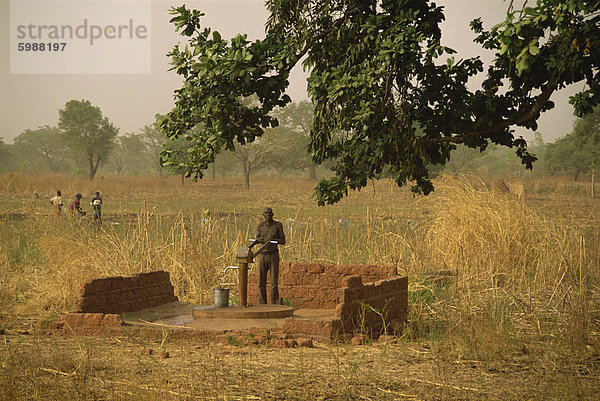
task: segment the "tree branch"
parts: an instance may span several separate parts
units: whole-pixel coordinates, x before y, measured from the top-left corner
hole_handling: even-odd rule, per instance
[[[552,94],[556,89],[556,85],[550,85],[545,88],[539,96],[538,96],[534,105],[531,109],[523,114],[517,120],[502,120],[487,128],[455,136],[424,140],[425,143],[429,144],[452,143],[464,143],[467,138],[481,138],[493,132],[505,129],[516,124],[521,124],[525,122],[538,117],[543,107],[549,100]]]

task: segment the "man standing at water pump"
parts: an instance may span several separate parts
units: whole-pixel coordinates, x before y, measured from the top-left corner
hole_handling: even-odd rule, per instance
[[[271,304],[280,304],[278,287],[279,269],[279,256],[278,245],[284,245],[286,241],[282,223],[273,219],[273,210],[269,207],[265,207],[263,215],[265,220],[258,224],[257,235],[255,241],[250,247],[258,243],[268,244],[260,251],[258,261],[259,285],[259,304],[267,304],[266,285],[267,273],[270,272],[271,293],[270,291]],[[274,241],[277,243],[270,243]]]

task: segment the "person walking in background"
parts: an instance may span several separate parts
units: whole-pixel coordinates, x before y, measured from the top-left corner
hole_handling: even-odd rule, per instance
[[[273,210],[269,207],[265,207],[263,215],[265,220],[259,223],[255,241],[251,247],[257,243],[268,244],[260,251],[258,260],[259,282],[259,304],[267,304],[266,287],[267,273],[270,273],[270,279],[271,289],[270,294],[271,304],[280,304],[278,287],[279,269],[279,259],[278,245],[284,245],[286,241],[282,223],[273,219]]]
[[[93,217],[93,221],[102,224],[101,213],[102,199],[99,192],[95,192],[95,197],[91,200],[90,204],[92,207]]]
[[[53,205],[54,209],[56,215],[60,215],[62,210],[63,205],[61,196],[61,192],[59,189],[56,194],[57,195],[50,199],[50,203]]]
[[[86,212],[81,209],[80,202],[82,195],[78,193],[75,195],[75,199],[71,204],[69,208],[69,212],[72,218],[74,214],[76,210],[78,212],[80,216],[85,216]]]

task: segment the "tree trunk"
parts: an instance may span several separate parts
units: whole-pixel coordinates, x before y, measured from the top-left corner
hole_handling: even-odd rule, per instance
[[[181,174],[181,185],[184,186],[184,184],[185,174]]]
[[[245,173],[245,187],[246,189],[250,189],[250,173],[249,171]]]
[[[314,164],[310,164],[308,168],[308,173],[309,177],[307,177],[311,180],[316,180],[317,178],[316,171],[316,167]]]
[[[251,167],[247,161],[244,161],[243,164],[243,172],[245,180],[245,187],[246,189],[250,189],[250,179]]]
[[[212,180],[215,181],[216,181],[216,179],[215,164],[213,161],[212,166]]]
[[[88,159],[89,163],[89,179],[92,180],[93,180],[95,175],[94,166],[93,157],[89,157]]]
[[[592,198],[595,198],[595,175],[596,169],[594,168],[591,173],[591,194]]]

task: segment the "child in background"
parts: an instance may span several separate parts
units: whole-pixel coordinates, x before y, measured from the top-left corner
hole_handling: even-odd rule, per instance
[[[83,196],[79,193],[75,195],[75,199],[69,207],[71,216],[73,217],[75,211],[80,212],[78,213],[82,216],[86,216],[86,212],[81,209],[80,205],[80,201],[82,197]]]
[[[93,216],[93,221],[97,221],[100,225],[102,223],[101,216],[101,211],[102,199],[99,192],[96,192],[95,197],[91,200],[90,205],[92,206]]]
[[[62,191],[58,190],[56,196],[50,199],[50,203],[53,205],[54,209],[56,215],[60,215],[62,210],[63,202],[62,204],[61,192]]]

